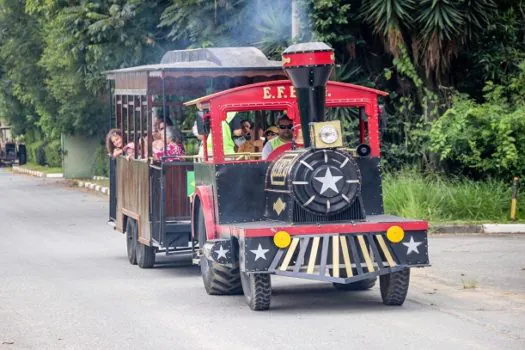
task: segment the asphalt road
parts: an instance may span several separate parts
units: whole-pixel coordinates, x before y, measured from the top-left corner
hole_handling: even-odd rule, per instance
[[[106,225],[107,197],[67,187],[60,181],[39,179],[10,173],[0,169],[0,349],[268,349],[377,349],[381,348],[426,349],[525,349],[525,237],[511,236],[490,237],[438,236],[429,240],[433,267],[414,271],[408,298],[403,307],[382,306],[378,288],[365,292],[339,292],[327,284],[283,278],[273,278],[274,294],[271,311],[255,313],[249,310],[242,296],[208,296],[203,287],[198,268],[179,265],[185,262],[166,262],[152,270],[142,270],[127,263],[124,237]]]

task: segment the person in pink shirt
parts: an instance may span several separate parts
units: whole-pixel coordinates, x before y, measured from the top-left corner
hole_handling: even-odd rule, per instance
[[[166,129],[166,147],[164,153],[164,147],[155,151],[153,154],[155,160],[161,160],[164,156],[169,157],[164,161],[168,162],[173,161],[178,161],[183,160],[179,157],[186,155],[182,141],[182,137],[181,133],[172,126],[168,126]],[[161,137],[164,138],[164,133],[161,133]]]

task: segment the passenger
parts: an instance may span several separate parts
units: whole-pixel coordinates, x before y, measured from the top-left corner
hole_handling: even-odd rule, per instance
[[[266,143],[279,135],[279,131],[278,127],[274,126],[271,126],[265,131],[264,136],[265,140],[264,141],[264,145],[266,145]]]
[[[228,112],[227,115],[226,120],[222,121],[223,149],[225,155],[230,155],[235,153],[235,144],[242,144],[241,139],[245,139],[242,135],[242,128],[240,118],[237,114],[237,112]],[[213,151],[212,146],[213,144],[211,132],[207,137],[207,152],[209,157],[213,157]],[[203,152],[199,152],[199,156],[203,156]]]
[[[291,142],[293,137],[293,123],[291,119],[286,115],[282,115],[278,121],[279,133],[278,137],[275,137],[265,144],[262,153],[262,159],[267,159],[271,152],[280,146]]]
[[[183,145],[182,134],[172,126],[168,126],[166,129],[166,147],[164,153],[164,148],[158,151],[153,154],[156,160],[161,160],[164,156],[169,157],[164,161],[168,162],[177,161],[183,160],[180,157],[185,155],[185,151]],[[161,135],[164,137],[164,131]]]
[[[106,145],[108,153],[108,155],[114,158],[119,156],[123,154],[123,150],[124,140],[123,135],[120,129],[111,129],[108,133],[106,137]]]
[[[129,160],[135,157],[135,143],[133,142],[129,142],[123,149],[123,153],[126,157],[127,160]],[[140,144],[142,141],[143,140],[139,140],[139,148],[137,151],[137,159],[141,159],[142,158],[142,154],[141,152],[142,148]]]
[[[253,125],[250,120],[245,120],[241,122],[242,128],[242,135],[245,140],[238,148],[237,153],[248,153],[261,152],[263,147],[262,139],[253,140]]]
[[[152,154],[157,153],[162,150],[163,150],[164,144],[163,140],[165,124],[163,120],[159,119],[157,119],[154,125],[154,131],[152,135],[153,136],[152,149]],[[173,123],[170,118],[166,118],[166,123],[168,127],[172,127]]]

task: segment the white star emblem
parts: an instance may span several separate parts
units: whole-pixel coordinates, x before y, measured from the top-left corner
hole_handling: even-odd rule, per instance
[[[315,177],[314,179],[322,183],[322,187],[320,193],[323,194],[329,189],[332,189],[334,192],[339,193],[339,191],[336,185],[337,182],[341,180],[344,176],[332,176],[330,169],[331,168],[327,168],[326,172],[324,177]]]
[[[260,243],[259,242],[258,248],[250,251],[255,254],[255,261],[256,261],[260,258],[264,258],[262,259],[267,260],[266,256],[264,255],[270,250],[268,249],[263,249]]]
[[[219,250],[214,251],[217,253],[217,259],[221,259],[219,258],[224,257],[226,260],[226,253],[230,251],[225,249],[224,249],[222,245],[221,245],[219,249]]]
[[[424,242],[415,242],[413,238],[413,236],[411,236],[410,241],[407,243],[403,242],[402,244],[407,247],[408,247],[407,255],[411,254],[413,252],[417,252],[415,253],[419,254],[418,246],[422,244]]]

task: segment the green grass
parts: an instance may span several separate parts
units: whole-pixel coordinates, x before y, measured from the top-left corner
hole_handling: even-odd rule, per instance
[[[412,218],[426,219],[433,223],[468,223],[509,222],[511,194],[511,185],[498,181],[477,182],[464,179],[448,179],[434,175],[430,176],[423,176],[415,171],[405,170],[398,173],[385,174],[383,181],[384,204],[386,213]],[[525,193],[524,189],[518,198],[518,218],[525,219]]]
[[[53,167],[43,166],[36,164],[32,163],[28,163],[20,167],[23,168],[38,171],[48,174],[53,173],[63,173],[63,169],[60,167]]]

